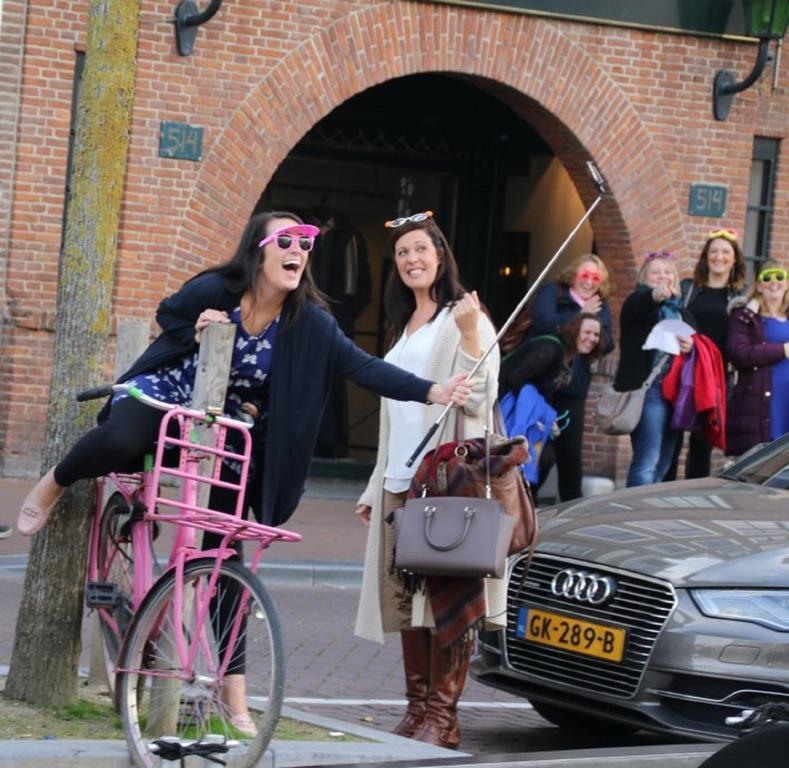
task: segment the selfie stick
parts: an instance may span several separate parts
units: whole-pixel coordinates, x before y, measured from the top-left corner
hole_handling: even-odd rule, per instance
[[[605,195],[605,183],[601,174],[592,161],[586,161],[586,167],[598,191],[598,196],[587,210],[527,291],[498,333],[494,341],[477,362],[467,376],[467,380],[472,379],[484,362],[525,306],[533,294],[545,278],[556,261],[584,223],[602,200]],[[430,428],[406,463],[406,467],[411,467],[454,404],[450,402]]]

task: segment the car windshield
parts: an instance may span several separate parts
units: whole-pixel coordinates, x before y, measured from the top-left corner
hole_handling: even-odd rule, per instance
[[[784,489],[789,489],[789,433],[770,443],[760,446],[748,452],[738,461],[722,473],[722,477],[735,480]]]

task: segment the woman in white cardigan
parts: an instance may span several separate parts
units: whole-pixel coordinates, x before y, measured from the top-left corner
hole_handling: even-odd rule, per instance
[[[444,430],[439,430],[410,469],[404,464],[439,414],[425,404],[402,404],[384,398],[381,404],[378,454],[374,471],[355,511],[369,528],[364,565],[363,582],[355,630],[360,637],[384,643],[384,632],[401,632],[408,708],[395,733],[446,747],[458,747],[460,740],[456,708],[465,682],[471,650],[472,628],[447,649],[438,644],[429,596],[421,589],[412,595],[393,569],[394,528],[388,520],[391,511],[402,506],[420,458],[439,443],[454,439],[457,419],[455,409],[448,413]],[[388,222],[395,264],[386,287],[384,299],[392,346],[384,359],[412,372],[438,380],[472,369],[496,335],[493,325],[481,309],[476,292],[466,293],[459,281],[457,265],[446,238],[432,219],[432,213],[426,212]],[[499,351],[495,348],[470,383],[471,393],[464,406],[464,437],[481,437],[497,394]],[[487,584],[487,615],[505,616],[504,590],[500,581],[495,589]]]

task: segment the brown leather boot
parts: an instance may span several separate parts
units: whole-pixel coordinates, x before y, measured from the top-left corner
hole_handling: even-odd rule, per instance
[[[431,635],[431,681],[423,723],[415,732],[411,738],[438,746],[456,749],[461,741],[457,712],[457,705],[464,688],[470,660],[472,644],[469,640],[464,639],[448,649],[441,649],[438,644],[435,635]]]
[[[398,735],[410,738],[422,722],[425,713],[430,674],[431,634],[429,629],[417,628],[401,631],[401,637],[406,688],[406,696],[408,703],[405,715],[393,732]]]

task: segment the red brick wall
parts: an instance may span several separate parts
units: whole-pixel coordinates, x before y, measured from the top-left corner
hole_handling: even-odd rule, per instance
[[[199,267],[228,256],[251,209],[281,161],[314,123],[361,90],[406,74],[435,71],[462,73],[505,101],[540,132],[570,172],[587,204],[595,195],[583,172],[583,161],[593,157],[607,178],[612,194],[592,217],[598,249],[615,277],[614,310],[632,286],[637,254],[664,247],[681,254],[686,271],[707,230],[721,222],[686,215],[690,182],[722,183],[730,188],[727,224],[743,228],[753,135],[785,136],[789,106],[785,88],[771,92],[772,69],[768,69],[758,86],[737,97],[728,121],[719,124],[712,119],[710,97],[714,71],[725,66],[741,75],[749,71],[755,55],[754,45],[557,21],[430,3],[231,0],[198,33],[195,54],[182,58],[175,53],[172,26],[173,0],[143,0],[136,99],[115,291],[116,317],[150,318],[158,300]],[[86,1],[30,0],[23,66],[23,84],[10,256],[5,267],[11,322],[2,357],[14,361],[5,414],[0,417],[0,450],[7,475],[36,471],[45,416],[75,46],[84,45]],[[206,129],[201,163],[158,158],[159,123],[163,120],[188,122]],[[628,457],[612,441],[588,431],[589,469],[611,475]],[[772,253],[785,254],[789,245],[789,176],[783,171],[778,179]],[[782,81],[789,77],[789,65],[783,57]]]

